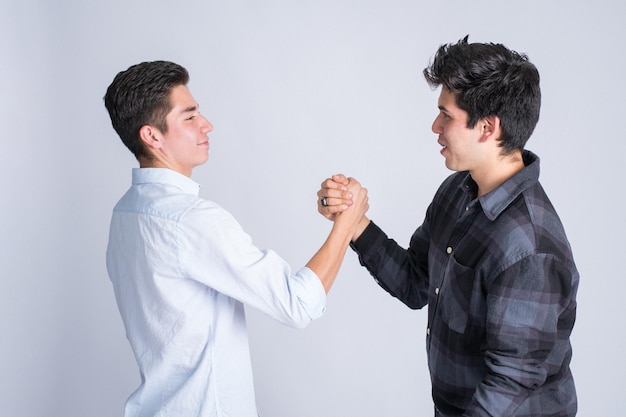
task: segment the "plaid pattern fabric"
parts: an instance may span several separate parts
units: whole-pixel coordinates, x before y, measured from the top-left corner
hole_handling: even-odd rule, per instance
[[[477,186],[467,172],[454,173],[444,181],[428,209],[423,224],[413,233],[408,250],[401,247],[372,222],[352,247],[358,253],[361,264],[367,268],[382,288],[414,310],[428,305],[427,351],[435,405],[440,416],[515,416],[520,417],[575,416],[577,407],[576,393],[569,365],[572,353],[569,338],[575,321],[578,274],[562,224],[539,182],[539,158],[526,150],[523,155],[526,168],[488,194],[475,199]]]

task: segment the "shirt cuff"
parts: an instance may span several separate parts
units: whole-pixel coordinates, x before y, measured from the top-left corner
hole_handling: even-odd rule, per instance
[[[351,248],[358,253],[364,253],[370,248],[378,241],[385,238],[386,236],[382,230],[372,221],[370,219],[370,222],[363,232],[357,239],[356,241],[350,243]]]

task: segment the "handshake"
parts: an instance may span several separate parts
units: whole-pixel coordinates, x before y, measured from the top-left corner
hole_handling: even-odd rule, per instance
[[[342,226],[354,228],[354,232],[351,240],[354,241],[360,236],[370,222],[365,214],[369,208],[367,190],[355,178],[347,177],[342,174],[337,174],[323,181],[320,189],[317,193],[318,199],[318,212],[328,219],[334,222],[336,226],[342,225]]]

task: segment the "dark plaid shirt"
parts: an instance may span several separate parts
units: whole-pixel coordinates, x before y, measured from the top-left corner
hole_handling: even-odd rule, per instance
[[[467,172],[454,173],[444,181],[428,209],[423,224],[413,233],[408,250],[402,248],[372,222],[353,246],[361,261],[384,289],[411,308],[418,309],[428,304],[427,352],[435,406],[439,416],[505,417],[575,416],[577,407],[576,391],[569,366],[571,355],[570,335],[575,321],[578,274],[562,224],[539,182],[539,158],[526,150],[524,156],[525,168],[490,193],[476,199],[477,186]]]

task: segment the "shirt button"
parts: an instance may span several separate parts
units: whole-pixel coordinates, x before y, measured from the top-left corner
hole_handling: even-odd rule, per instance
[[[469,210],[469,206],[466,206],[465,209],[465,211],[468,211]]]
[[[451,248],[453,247],[447,247],[446,252],[449,254],[451,254],[453,249]]]
[[[439,288],[436,288],[435,290],[435,294],[438,295],[439,293]]]
[[[427,335],[431,334],[430,333],[430,328],[427,328]]]

